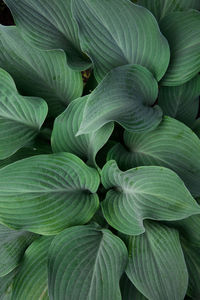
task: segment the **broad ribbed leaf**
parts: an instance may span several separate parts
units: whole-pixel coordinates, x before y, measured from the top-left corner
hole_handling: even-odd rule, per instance
[[[122,241],[108,230],[99,228],[93,225],[86,226],[78,226],[67,229],[55,237],[49,249],[49,261],[48,265],[49,275],[49,291],[50,299],[55,300],[108,300],[121,300],[121,296],[120,292],[119,283],[120,278],[126,266],[128,255],[126,247]]]
[[[121,295],[122,293],[122,300],[147,300],[147,298],[137,290],[130,280],[128,278],[125,273],[124,273],[120,281]]]
[[[154,223],[146,222],[146,232],[140,236],[130,237],[129,242],[129,263],[127,267],[126,272],[129,278],[140,291],[150,300],[183,300],[186,293],[188,282],[188,274],[180,242],[178,233],[176,230]]]
[[[188,10],[190,11],[178,12],[174,12],[170,14],[163,18],[160,24],[161,30],[169,42],[171,55],[170,62],[169,66],[165,75],[162,80],[162,85],[169,86],[175,86],[183,84],[193,78],[200,70],[200,38],[199,40],[200,32],[200,12],[196,10]]]
[[[174,172],[169,169],[155,166],[147,166],[131,169],[125,172],[120,171],[115,161],[109,161],[104,167],[102,171],[102,183],[106,189],[109,189],[105,199],[102,203],[102,210],[105,218],[111,226],[123,233],[131,235],[138,235],[144,232],[145,228],[143,224],[144,219],[164,220],[168,221],[179,220],[183,219],[191,215],[200,213],[200,207],[192,197],[182,181]]]
[[[4,277],[0,277],[0,300],[11,300],[12,294],[13,280],[16,275],[18,271],[18,267],[11,272],[5,276]]]
[[[41,237],[33,242],[28,248],[25,253],[19,269],[14,281],[13,285],[12,300],[20,300],[24,299],[29,300],[49,300],[48,293],[48,276],[47,267],[48,251],[53,238],[54,237]]]
[[[86,103],[88,96],[84,96],[86,97],[79,98],[73,101],[68,107],[61,115],[57,117],[54,124],[54,128],[52,134],[52,138],[51,142],[53,151],[56,152],[64,152],[62,151],[70,152],[78,156],[89,163],[88,164],[94,166],[96,165],[95,158],[97,153],[103,146],[107,141],[112,133],[114,127],[113,123],[107,124],[98,130],[89,134],[77,136],[76,135],[77,132],[83,119],[83,113]]]
[[[158,102],[159,105],[162,109],[164,114],[177,119],[182,122],[189,126],[194,123],[198,113],[199,106],[200,84],[200,75],[198,75],[188,82],[184,84],[179,86],[165,87],[161,87],[159,91],[159,95]]]
[[[14,26],[4,26],[0,25],[0,66],[11,74],[16,84],[18,89],[23,95],[38,96],[43,98],[48,102],[50,113],[55,116],[65,110],[69,102],[82,95],[83,84],[81,74],[72,70],[68,67],[65,54],[63,50],[41,51],[31,46],[23,40]]]
[[[198,0],[137,0],[139,1],[134,1],[138,3],[137,4],[141,5],[145,7],[152,12],[158,21],[171,12],[176,11],[180,11],[192,9],[200,9],[200,1]]]
[[[122,170],[126,170],[130,168],[145,165],[156,165],[169,168],[176,172],[182,179],[191,193],[195,196],[200,196],[200,139],[193,133],[191,129],[186,126],[182,123],[169,117],[166,117],[155,130],[148,133],[131,133],[125,130],[124,139],[125,147],[120,144],[118,144],[111,149],[108,155],[108,159],[115,159]]]
[[[90,57],[94,65],[96,78],[98,82],[112,69],[118,66],[129,64],[139,64],[149,69],[158,81],[162,78],[168,66],[170,53],[167,41],[161,33],[154,17],[147,9],[136,5],[126,0],[72,0],[72,7],[73,13],[78,24],[82,50]]]
[[[0,277],[6,275],[16,268],[15,267],[19,264],[19,263],[24,253],[24,252],[28,246],[33,240],[34,239],[34,235],[28,232],[23,231],[19,231],[13,230],[0,224]]]
[[[98,197],[96,193],[99,185],[99,177],[97,171],[87,166],[77,157],[72,154],[66,153],[59,154],[39,155],[18,161],[0,170],[0,221],[5,224],[13,228],[29,230],[41,234],[52,235],[57,233],[70,226],[74,225],[87,223],[91,219],[98,207]]]
[[[152,107],[157,97],[158,89],[157,83],[152,74],[144,67],[137,65],[125,65],[117,68],[109,72],[104,79],[89,96],[84,110],[83,117],[78,134],[85,134],[97,130],[107,123],[114,121],[118,122],[121,125],[128,130],[133,131],[148,131],[154,129],[161,122],[162,112],[158,106]]]
[[[81,54],[81,50],[78,35],[78,27],[72,16],[71,9],[71,0],[36,0],[38,1],[32,0],[5,0],[4,2],[8,5],[14,17],[16,24],[24,38],[28,40],[32,44],[38,48],[47,50],[50,49],[61,49],[65,50],[68,58],[68,63],[74,67],[80,69],[86,69],[90,64],[89,60]]]
[[[48,109],[46,102],[42,98],[24,97],[20,96],[17,90],[14,82],[10,75],[7,72],[0,68],[0,160],[4,159],[10,156],[15,153],[18,149],[22,148],[25,144],[29,143],[38,133],[46,117]]]

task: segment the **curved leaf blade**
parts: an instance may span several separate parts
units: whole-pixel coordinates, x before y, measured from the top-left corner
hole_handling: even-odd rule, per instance
[[[77,157],[72,154],[66,153],[58,153],[60,154],[39,155],[18,161],[0,170],[0,221],[9,226],[16,229],[22,229],[45,235],[52,235],[57,233],[70,226],[87,223],[94,216],[99,204],[98,197],[96,193],[99,185],[99,176],[96,170],[91,168],[86,165]]]
[[[130,168],[145,165],[154,165],[166,167],[171,169],[178,174],[194,197],[198,197],[200,194],[200,187],[199,183],[200,177],[200,142],[198,137],[193,133],[191,129],[186,126],[182,123],[169,117],[164,117],[163,121],[160,124],[155,130],[147,133],[131,133],[125,130],[124,139],[125,147],[119,144],[113,147],[108,155],[108,159],[115,159],[122,170],[126,170]]]
[[[80,47],[78,35],[78,27],[72,16],[71,7],[71,0],[60,0],[59,3],[55,0],[47,1],[49,0],[37,0],[37,3],[33,0],[23,0],[17,1],[9,0],[5,0],[5,2],[10,9],[15,20],[16,24],[24,38],[36,47],[47,50],[54,49],[62,49],[66,52],[69,64],[73,67],[80,70],[87,69],[91,64],[89,60],[86,56],[84,57]]]
[[[86,102],[89,96],[84,96],[86,97],[79,98],[73,101],[63,113],[56,118],[52,134],[51,142],[52,148],[54,152],[63,152],[63,151],[72,153],[78,156],[92,166],[96,166],[95,158],[98,151],[102,148],[109,138],[113,131],[114,127],[113,123],[109,123],[104,126],[97,131],[86,134],[79,136],[75,136],[78,130],[83,119],[83,113]]]
[[[18,267],[11,272],[5,276],[4,277],[0,277],[0,300],[11,300],[12,294],[12,289],[14,277],[15,277],[18,271]]]
[[[33,240],[34,239],[34,235],[28,232],[22,231],[16,231],[4,226],[0,224],[0,250],[1,248],[0,255],[0,277],[7,275],[9,273],[14,270],[19,263],[26,249]]]
[[[10,75],[7,72],[0,68],[0,160],[4,159],[12,155],[26,144],[33,140],[38,133],[46,117],[48,109],[46,102],[40,98],[27,97],[23,97],[19,94],[17,90],[14,82]]]
[[[140,131],[146,131],[154,129],[161,122],[162,112],[158,106],[151,107],[154,103],[157,97],[158,91],[157,83],[152,74],[144,67],[137,65],[125,65],[112,70],[106,76],[103,80],[89,96],[83,113],[83,118],[77,135],[86,134],[94,131],[100,128],[104,125],[112,121],[116,121],[127,130],[139,132]]]
[[[120,300],[121,298],[119,283],[120,278],[126,266],[128,255],[126,247],[122,241],[108,230],[99,228],[93,225],[86,226],[78,226],[67,229],[55,237],[49,249],[49,261],[48,265],[49,275],[49,291],[50,299],[65,300],[63,299],[75,300]]]
[[[175,230],[159,224],[147,222],[145,226],[146,228],[146,232],[139,236],[134,236],[129,238],[129,263],[127,267],[126,272],[129,278],[138,289],[150,300],[158,300],[162,299],[169,300],[173,299],[180,300],[184,299],[187,290],[188,280],[188,274],[179,238],[178,232]]]
[[[48,252],[50,245],[52,241],[53,237],[46,237],[42,236],[31,244],[26,251],[17,274],[14,280],[13,286],[12,297],[13,300],[19,300],[23,299],[32,300],[39,300],[37,299],[45,300],[49,300],[48,291],[48,272],[47,268]]]
[[[182,181],[174,172],[168,169],[154,166],[148,166],[131,169],[125,172],[120,171],[115,161],[109,161],[104,167],[102,171],[102,183],[105,188],[110,190],[106,193],[106,197],[102,203],[102,209],[104,217],[111,226],[123,233],[130,235],[139,235],[146,231],[142,221],[148,219],[168,221],[179,220],[183,219],[189,216],[200,212],[200,207],[192,197]]]
[[[137,290],[130,280],[128,278],[125,273],[124,273],[120,281],[121,292],[122,296],[122,300],[147,300],[147,298]]]
[[[190,80],[199,73],[200,67],[200,54],[199,50],[200,46],[200,12],[196,10],[191,10],[187,11],[179,12],[174,12],[170,14],[163,18],[160,24],[161,30],[169,42],[171,55],[170,62],[169,66],[162,80],[161,84],[165,86],[177,86],[185,83]]]
[[[63,50],[41,51],[31,46],[22,39],[15,26],[4,26],[0,25],[0,66],[8,72],[13,78],[19,91],[24,95],[29,96],[36,96],[44,98],[48,104],[51,115],[56,116],[65,110],[68,104],[74,99],[81,96],[83,88],[81,73],[74,71],[68,67],[65,54]]]
[[[94,65],[95,75],[97,81],[101,81],[106,74],[111,70],[116,67],[128,64],[139,64],[149,69],[158,81],[162,78],[168,66],[170,53],[167,41],[161,33],[155,19],[149,11],[142,7],[135,5],[129,1],[123,0],[104,0],[100,1],[96,0],[72,0],[72,11],[79,27],[79,31],[82,50],[90,57]],[[124,14],[117,14],[120,10]]]

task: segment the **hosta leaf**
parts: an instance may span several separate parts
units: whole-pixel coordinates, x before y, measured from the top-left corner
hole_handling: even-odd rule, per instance
[[[135,287],[125,274],[126,273],[124,273],[120,281],[121,292],[122,296],[122,300],[147,300],[147,298],[140,293]]]
[[[46,117],[48,109],[46,102],[42,98],[24,97],[20,96],[17,90],[14,82],[10,75],[7,72],[0,68],[0,160],[4,159],[12,155],[19,149],[32,140],[38,133]]]
[[[84,110],[83,117],[78,134],[85,134],[97,130],[107,123],[113,121],[117,122],[129,131],[143,131],[152,130],[161,122],[162,112],[158,106],[152,107],[157,97],[158,89],[157,83],[150,72],[144,67],[137,65],[125,65],[117,68],[109,72],[104,79],[89,96]]]
[[[78,24],[82,50],[90,57],[94,65],[96,78],[98,82],[112,69],[118,66],[129,64],[139,64],[149,69],[158,81],[162,78],[167,68],[169,61],[169,49],[167,41],[161,33],[155,19],[149,11],[126,0],[73,0],[72,3],[73,14]],[[119,11],[124,12],[119,15]]]
[[[5,276],[4,277],[0,277],[0,300],[11,300],[12,294],[13,280],[16,275],[18,271],[18,267],[11,272]]]
[[[140,291],[150,300],[183,300],[186,293],[188,282],[188,273],[180,243],[178,232],[175,230],[159,224],[147,222],[145,226],[146,228],[146,232],[139,236],[131,236],[129,242],[129,263],[127,267],[126,272],[129,278]]]
[[[69,226],[86,223],[92,218],[98,207],[98,197],[96,193],[99,183],[99,177],[97,171],[87,166],[77,157],[72,154],[66,153],[58,153],[60,154],[39,155],[21,160],[0,170],[0,221],[5,224],[13,228],[29,230],[41,234],[52,235],[57,233]]]
[[[83,113],[86,102],[88,96],[84,96],[86,97],[79,98],[73,101],[68,107],[61,115],[56,118],[52,135],[52,148],[54,152],[64,152],[62,151],[70,152],[74,154],[87,161],[89,165],[96,166],[95,159],[97,153],[103,146],[107,141],[112,133],[114,127],[113,123],[107,124],[98,130],[89,134],[78,136],[76,134],[78,130],[83,119]]]
[[[153,13],[157,20],[159,20],[163,18],[163,17],[171,12],[176,11],[180,11],[192,9],[200,9],[200,4],[199,0],[138,0],[136,3],[145,7]]]
[[[196,117],[198,113],[199,106],[200,84],[200,75],[198,75],[188,82],[184,84],[179,86],[165,87],[161,87],[159,91],[159,95],[158,102],[159,105],[162,109],[164,114],[177,119],[187,125],[192,125],[195,121]]]
[[[163,18],[160,24],[161,30],[169,42],[171,55],[170,62],[168,69],[165,75],[162,80],[162,85],[169,86],[175,86],[183,84],[193,78],[200,70],[200,38],[199,40],[200,32],[200,12],[196,10],[188,10],[190,11],[178,12],[174,12],[170,14]]]
[[[168,221],[179,220],[183,219],[189,216],[200,212],[200,208],[186,188],[183,182],[174,172],[169,169],[155,166],[147,166],[131,169],[125,172],[120,171],[115,161],[109,161],[104,167],[102,171],[102,183],[106,189],[111,189],[107,192],[105,200],[102,203],[102,210],[105,218],[111,226],[123,233],[131,235],[137,235],[143,233],[145,229],[143,222],[144,219],[164,220]]]
[[[12,299],[15,300],[20,300],[24,299],[29,300],[49,300],[48,293],[48,273],[47,266],[48,252],[50,245],[52,241],[52,237],[41,237],[35,241],[30,245],[26,251],[18,272],[16,276],[13,284],[13,288]]]
[[[25,39],[31,42],[35,46],[45,50],[52,49],[65,49],[68,58],[68,62],[73,66],[80,69],[86,69],[90,65],[89,61],[81,52],[78,35],[78,27],[72,16],[71,9],[71,0],[54,0],[49,1],[47,0],[22,0],[18,1],[12,0],[3,1],[7,4],[11,11],[17,25]]]
[[[0,277],[6,275],[14,269],[19,263],[24,253],[24,252],[28,246],[33,240],[34,239],[34,235],[28,232],[23,231],[19,231],[13,230],[0,224]]]
[[[196,247],[190,243],[185,242],[187,241],[182,241],[182,246],[189,275],[189,284],[187,293],[193,298],[191,299],[199,299],[200,297],[200,288],[199,284],[200,272],[200,247]]]
[[[200,196],[200,187],[199,183],[200,179],[200,142],[197,136],[193,133],[191,129],[186,126],[182,123],[169,117],[165,117],[158,127],[155,130],[148,133],[131,133],[125,130],[124,138],[125,147],[119,144],[118,144],[111,149],[107,159],[115,159],[122,170],[126,170],[132,167],[144,165],[156,165],[169,168],[176,172],[182,179],[191,193],[195,196]]]
[[[48,265],[49,275],[49,291],[50,299],[63,300],[65,299],[70,300],[120,300],[121,298],[119,283],[120,278],[126,266],[128,256],[126,247],[122,241],[108,230],[99,228],[93,225],[86,226],[78,226],[67,229],[55,237],[49,249],[49,261]]]
[[[4,26],[0,25],[0,66],[11,74],[16,84],[18,89],[23,95],[38,96],[44,98],[48,103],[51,114],[55,116],[65,110],[69,102],[82,95],[83,84],[81,74],[70,69],[67,64],[66,60],[66,56],[63,50],[41,51],[31,46],[23,40],[14,26]]]

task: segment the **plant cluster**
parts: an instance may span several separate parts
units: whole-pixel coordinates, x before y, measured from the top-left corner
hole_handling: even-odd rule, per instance
[[[0,26],[0,299],[25,300],[167,300],[200,299],[200,161],[200,121],[198,117],[200,86],[200,0],[3,0],[11,10],[16,26]],[[84,84],[81,72],[86,79]]]

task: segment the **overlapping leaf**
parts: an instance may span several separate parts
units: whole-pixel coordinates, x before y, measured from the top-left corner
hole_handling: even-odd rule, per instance
[[[135,287],[125,274],[126,273],[124,273],[120,281],[121,292],[122,296],[122,300],[147,300],[147,298],[140,293]]]
[[[23,95],[38,96],[44,98],[48,103],[51,114],[55,116],[62,112],[67,107],[68,103],[82,94],[83,85],[82,81],[81,74],[70,69],[67,64],[65,54],[63,50],[42,51],[34,48],[24,41],[14,26],[4,26],[0,25],[0,66],[11,74],[16,84],[18,89]]]
[[[11,272],[5,276],[4,277],[0,277],[0,300],[11,300],[12,294],[12,289],[14,277],[15,277],[18,271],[18,267]]]
[[[38,133],[46,117],[48,109],[46,102],[40,98],[28,97],[24,97],[20,96],[17,90],[14,82],[10,75],[7,72],[0,68],[0,160],[4,159],[10,156],[15,153],[18,149],[22,148],[25,144],[29,143]]]
[[[179,86],[165,87],[161,87],[159,91],[159,95],[158,102],[159,105],[162,109],[164,114],[177,119],[182,122],[189,126],[194,123],[198,113],[199,106],[200,84],[200,75],[198,75],[188,82],[184,84]]]
[[[21,34],[31,43],[35,46],[45,50],[54,49],[61,49],[65,50],[68,58],[68,63],[74,67],[80,69],[86,69],[90,64],[89,59],[82,54],[78,36],[78,27],[72,16],[71,9],[71,0],[59,0],[59,4],[56,0],[51,1],[45,0],[22,0],[18,1],[12,0],[6,0],[4,1],[10,9]]]
[[[191,129],[186,126],[182,123],[169,117],[165,117],[158,127],[155,130],[148,133],[131,133],[125,130],[124,137],[125,147],[119,144],[118,144],[111,149],[107,159],[115,159],[121,169],[126,170],[132,167],[147,165],[157,165],[169,168],[176,172],[182,179],[191,193],[195,196],[200,196],[200,184],[199,186],[200,178],[200,142],[197,136],[193,133]]]
[[[161,20],[160,27],[162,32],[168,40],[170,47],[170,51],[171,55],[170,59],[170,63],[166,73],[162,80],[162,85],[169,86],[175,86],[183,84],[193,78],[200,70],[200,38],[199,40],[200,32],[200,12],[196,10],[191,10],[187,11],[179,12],[174,12],[168,15]]]
[[[123,233],[131,235],[138,235],[144,232],[145,228],[143,224],[144,219],[164,220],[168,221],[179,220],[183,219],[191,215],[200,213],[200,207],[192,197],[182,181],[174,172],[169,169],[155,166],[147,166],[131,169],[125,172],[120,171],[115,161],[109,161],[104,167],[102,171],[102,183],[106,189],[111,189],[107,192],[105,200],[102,203],[102,210],[105,218],[111,226]]]
[[[157,106],[152,107],[156,99],[158,91],[157,83],[150,72],[144,67],[137,65],[125,65],[112,70],[108,73],[104,79],[89,96],[83,113],[83,117],[78,134],[84,134],[92,132],[100,128],[107,123],[114,121],[118,122],[121,125],[128,130],[133,131],[146,131],[154,129],[161,121],[162,113],[161,109]]]
[[[120,300],[121,298],[119,283],[120,278],[126,266],[128,255],[126,247],[122,241],[108,230],[104,229],[101,230],[93,225],[89,225],[87,226],[78,226],[67,229],[55,237],[49,249],[49,262],[48,266],[49,274],[49,291],[50,299],[62,300],[66,299],[71,300]]]
[[[188,282],[188,274],[180,242],[178,233],[176,230],[166,227],[166,226],[148,222],[145,226],[146,228],[146,232],[139,236],[130,237],[129,244],[129,263],[127,267],[126,272],[129,278],[140,291],[150,300],[170,300],[174,299],[179,300],[183,300],[186,293]]]
[[[13,228],[20,229],[29,230],[37,233],[51,235],[55,234],[70,226],[74,225],[87,223],[91,219],[98,207],[98,197],[96,193],[99,183],[99,177],[97,171],[87,166],[77,157],[68,153],[61,153],[59,154],[39,155],[21,160],[0,170],[0,221],[8,225]]]
[[[89,134],[79,135],[81,136],[75,136],[78,130],[83,119],[83,113],[86,103],[88,96],[74,100],[62,114],[56,118],[52,135],[52,148],[54,152],[62,152],[64,151],[72,153],[87,161],[89,165],[96,166],[95,157],[97,153],[103,146],[107,141],[111,134],[113,130],[113,123],[107,124],[98,130]]]
[[[48,251],[53,238],[51,237],[41,237],[33,242],[28,248],[25,253],[19,269],[17,274],[14,280],[13,287],[12,296],[12,300],[20,300],[24,299],[29,300],[39,300],[37,299],[45,300],[49,300],[48,291],[48,276],[47,267]]]
[[[13,270],[14,270],[19,263],[24,253],[24,252],[28,246],[33,240],[34,239],[34,235],[28,232],[23,231],[19,231],[13,230],[0,224],[0,277],[4,276],[11,272]]]
[[[171,12],[176,11],[180,11],[192,9],[200,9],[200,1],[198,0],[149,0],[136,0],[137,4],[141,5],[145,7],[152,12],[158,21]]]
[[[161,33],[155,19],[149,11],[126,0],[76,0],[72,0],[72,10],[75,18],[79,26],[79,30],[82,50],[90,57],[94,65],[96,78],[98,82],[112,69],[118,66],[129,64],[139,64],[149,69],[158,81],[163,77],[169,62],[169,49],[167,41]]]

